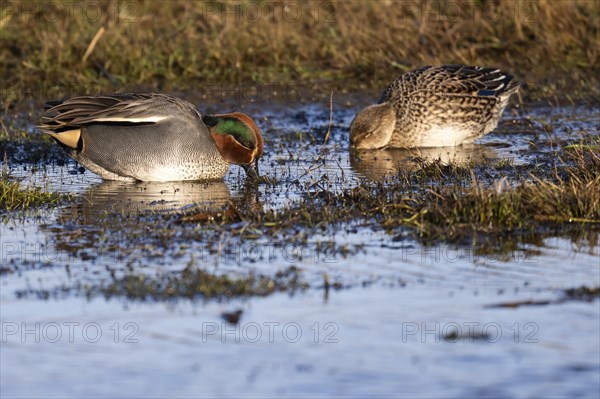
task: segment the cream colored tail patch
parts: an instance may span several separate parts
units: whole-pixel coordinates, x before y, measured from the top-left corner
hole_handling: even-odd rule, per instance
[[[58,133],[54,133],[48,132],[51,136],[63,144],[71,148],[76,149],[81,135],[81,129],[73,129],[75,130],[70,130]]]

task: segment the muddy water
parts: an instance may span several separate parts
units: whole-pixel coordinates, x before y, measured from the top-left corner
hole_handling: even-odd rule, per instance
[[[2,337],[0,386],[2,397],[93,396],[203,397],[228,396],[527,397],[598,397],[600,393],[600,309],[598,301],[565,300],[564,289],[600,285],[600,248],[578,238],[548,234],[515,241],[509,250],[489,251],[490,243],[424,245],[401,232],[392,235],[363,221],[344,224],[323,232],[286,231],[267,236],[244,230],[244,222],[220,224],[217,217],[233,204],[275,210],[293,206],[309,190],[340,191],[414,167],[414,155],[477,163],[509,158],[515,165],[548,166],[558,141],[577,141],[584,135],[598,135],[598,110],[582,108],[538,108],[506,114],[497,131],[468,148],[413,152],[385,151],[375,154],[354,154],[347,149],[347,128],[357,104],[336,106],[330,140],[322,147],[329,121],[328,104],[303,104],[291,110],[250,106],[265,134],[267,153],[260,170],[278,183],[248,186],[240,169],[232,167],[224,183],[125,184],[103,181],[89,172],[80,173],[72,161],[60,166],[51,160],[32,173],[30,163],[8,162],[11,173],[28,183],[77,194],[76,201],[59,207],[4,216],[0,229],[2,272],[0,276]],[[191,264],[217,274],[246,277],[249,273],[272,275],[293,265],[301,269],[309,288],[290,294],[211,300],[138,301],[123,296],[88,295],[89,289],[126,273],[154,276],[184,269]],[[227,323],[221,314],[242,311],[238,324]],[[187,215],[206,215],[207,219],[178,223]],[[330,289],[324,287],[323,273],[329,275]]]

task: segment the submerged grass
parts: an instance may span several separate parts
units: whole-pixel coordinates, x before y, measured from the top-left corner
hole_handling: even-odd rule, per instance
[[[553,300],[533,300],[531,299],[523,301],[515,301],[492,304],[485,306],[488,308],[516,308],[526,306],[541,306],[561,304],[570,301],[578,301],[591,302],[600,298],[600,287],[588,287],[584,285],[579,287],[564,289],[562,290],[562,296]]]
[[[319,95],[326,100],[332,87],[347,89],[381,88],[397,74],[422,65],[448,63],[481,64],[506,68],[526,84],[525,94],[545,98],[563,97],[576,98],[598,95],[598,31],[600,23],[600,4],[592,0],[554,1],[474,1],[470,0],[413,2],[401,1],[217,1],[101,1],[97,2],[13,1],[3,5],[0,21],[0,70],[4,107],[32,96],[39,100],[76,94],[147,86],[159,90],[200,90],[204,93],[217,91],[220,99],[227,87],[255,83],[318,82],[333,82]]]
[[[122,297],[132,300],[145,301],[169,301],[183,299],[226,300],[232,298],[266,296],[280,292],[291,294],[307,289],[309,285],[301,279],[301,270],[296,267],[292,266],[278,272],[272,277],[259,274],[251,274],[247,276],[234,277],[226,274],[214,274],[195,266],[192,260],[182,272],[163,272],[154,276],[133,272],[120,277],[113,274],[108,282],[89,285],[83,284],[74,287],[68,286],[59,287],[52,290],[28,289],[17,291],[17,296],[21,298],[33,296],[43,299],[57,298],[75,292],[84,295],[89,298],[100,296],[107,298]]]
[[[276,273],[273,277],[261,275],[252,275],[245,277],[232,277],[226,274],[220,275],[212,274],[203,269],[195,267],[191,264],[180,273],[174,273],[151,277],[143,275],[130,274],[122,278],[114,278],[109,284],[92,289],[88,289],[86,295],[91,296],[99,292],[107,298],[124,296],[129,299],[142,300],[166,300],[182,298],[226,299],[233,297],[267,296],[277,292],[284,292],[293,293],[307,288],[307,284],[301,281],[301,271],[294,266]]]

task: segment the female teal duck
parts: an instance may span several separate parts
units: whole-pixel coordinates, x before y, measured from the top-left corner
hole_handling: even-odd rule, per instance
[[[350,126],[350,142],[355,148],[362,149],[426,147],[455,146],[471,142],[495,129],[511,95],[519,89],[519,83],[513,80],[513,76],[498,69],[459,65],[445,65],[441,66],[426,66],[401,75],[386,88],[378,104],[369,106],[357,114]]]
[[[185,180],[216,180],[223,179],[231,163],[241,165],[251,177],[257,177],[257,163],[263,152],[263,142],[260,130],[250,117],[242,113],[235,113],[215,115],[201,115],[191,103],[167,95],[151,93],[132,93],[101,96],[88,96],[76,97],[63,101],[47,103],[41,126],[42,130],[50,135],[66,150],[69,155],[93,172],[108,180],[174,181]]]

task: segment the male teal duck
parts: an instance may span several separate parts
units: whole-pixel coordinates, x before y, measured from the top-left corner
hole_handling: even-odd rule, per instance
[[[382,95],[378,104],[369,106],[358,113],[352,122],[350,128],[350,141],[352,146],[359,149],[400,148],[455,146],[471,142],[495,129],[511,95],[518,90],[519,85],[511,75],[494,68],[459,65],[443,65],[441,66],[425,66],[400,76],[388,86]]]
[[[231,163],[241,165],[250,177],[257,177],[257,163],[263,152],[263,142],[260,130],[250,117],[238,112],[215,115],[201,115],[191,103],[164,94],[148,93],[126,93],[112,95],[75,97],[64,101],[47,103],[40,128],[53,137],[69,155],[91,171],[108,180],[170,181],[193,180],[216,180],[223,179]]]

